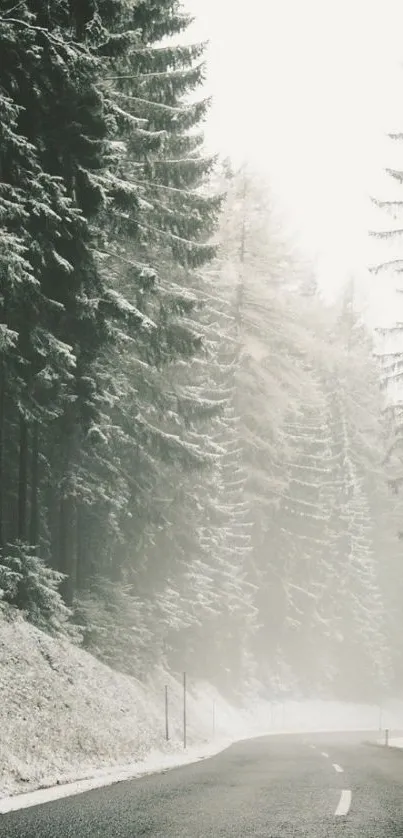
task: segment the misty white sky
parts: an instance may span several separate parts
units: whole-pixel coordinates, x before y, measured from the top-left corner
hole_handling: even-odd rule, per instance
[[[214,103],[207,125],[207,139],[209,146],[240,161],[247,158],[269,175],[273,188],[305,246],[316,262],[323,287],[331,293],[353,272],[361,278],[361,286],[382,281],[369,278],[364,272],[370,256],[367,232],[371,219],[369,193],[386,195],[383,165],[396,165],[396,143],[391,149],[384,136],[386,131],[403,129],[403,0],[246,0],[186,0],[185,5],[198,17],[191,36],[209,39],[207,91],[213,95]],[[387,308],[387,294],[375,296],[377,307]]]

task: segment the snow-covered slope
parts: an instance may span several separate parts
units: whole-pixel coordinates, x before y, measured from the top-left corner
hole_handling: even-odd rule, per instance
[[[65,641],[55,640],[22,620],[10,622],[0,621],[0,794],[21,791],[93,774],[95,769],[142,760],[153,751],[183,751],[182,734],[182,704],[181,685],[166,673],[156,671],[148,684],[142,684],[135,679],[113,671],[88,654]],[[188,703],[189,745],[205,745],[212,735],[212,700],[209,714],[206,707],[202,713],[200,702],[189,696]],[[170,743],[165,743],[164,693],[166,683],[169,689]]]
[[[162,670],[154,672],[146,684],[112,670],[87,653],[64,641],[54,639],[18,618],[11,622],[0,619],[0,796],[93,776],[104,770],[142,763],[145,770],[187,761],[218,750],[237,739],[273,732],[328,729],[377,728],[380,709],[320,702],[272,704],[268,701],[246,701],[243,709],[232,707],[209,685],[188,683],[187,722],[187,751],[184,756],[182,683]],[[165,742],[164,686],[168,684],[170,741]],[[387,723],[396,727],[400,708]]]

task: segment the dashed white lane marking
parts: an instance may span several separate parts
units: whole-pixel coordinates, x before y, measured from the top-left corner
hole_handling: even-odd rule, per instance
[[[329,758],[329,754],[325,752],[321,752],[321,755],[326,758]]]
[[[344,771],[344,769],[339,765],[335,763],[333,763],[333,766],[336,772],[339,773],[343,773]]]
[[[315,750],[316,748],[316,746],[312,744],[311,743],[310,748]]]
[[[351,790],[343,790],[341,793],[341,797],[335,812],[335,816],[346,816],[350,808],[352,796]]]

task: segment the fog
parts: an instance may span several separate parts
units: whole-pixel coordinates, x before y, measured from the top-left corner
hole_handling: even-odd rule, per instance
[[[327,818],[346,817],[355,810],[355,776],[366,790],[387,766],[374,792],[384,813],[401,746],[403,670],[401,381],[402,377],[402,128],[399,110],[402,12],[398,3],[251,2],[247,12],[224,2],[68,3],[0,2],[0,679],[1,813],[10,812],[178,767],[165,778],[168,800],[185,799],[181,788],[194,788],[196,806],[162,810],[157,778],[150,779],[148,802],[135,803],[147,780],[132,786],[131,810],[123,809],[120,835],[180,835],[199,838],[197,812],[209,812],[212,835],[265,834],[293,828],[299,809],[296,790],[285,823],[274,797],[268,810],[261,789],[297,789],[305,770],[326,804],[317,821],[306,803],[304,833],[320,838]],[[85,796],[83,815],[71,804],[88,838],[104,833],[122,789],[108,792],[99,809]],[[34,831],[38,838],[68,834],[62,803]],[[344,783],[337,801],[319,766],[319,756]],[[29,820],[1,821],[11,838],[33,833]],[[362,808],[356,834],[369,835]],[[27,804],[14,802],[25,791]]]

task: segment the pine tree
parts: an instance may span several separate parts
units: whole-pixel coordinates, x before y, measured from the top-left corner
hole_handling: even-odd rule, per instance
[[[238,348],[234,361],[234,406],[238,419],[242,469],[245,476],[245,497],[249,510],[251,549],[247,564],[248,581],[255,587],[260,627],[254,639],[254,651],[259,661],[259,670],[270,681],[284,651],[279,648],[286,615],[285,567],[278,555],[275,537],[278,508],[290,482],[283,462],[291,457],[290,435],[284,423],[291,410],[296,410],[303,393],[306,397],[312,386],[303,364],[303,356],[308,350],[310,338],[305,326],[299,322],[290,291],[298,282],[299,267],[292,250],[278,226],[267,192],[247,171],[241,171],[230,183],[227,206],[221,227],[222,241],[218,279],[219,291],[230,300],[236,324],[236,340]]]
[[[112,445],[121,465],[124,460],[128,516],[121,522],[125,533],[121,540],[115,571],[119,574],[118,565],[127,565],[125,550],[133,557],[133,540],[135,553],[143,553],[150,521],[161,514],[150,509],[154,488],[167,464],[177,460],[188,467],[200,463],[204,456],[195,440],[185,438],[186,413],[197,410],[197,399],[179,397],[172,382],[176,375],[168,372],[179,358],[190,358],[201,346],[201,336],[197,318],[198,295],[192,287],[191,268],[210,257],[213,251],[207,241],[219,202],[203,195],[199,190],[212,161],[203,159],[199,151],[202,138],[189,133],[205,112],[207,103],[189,107],[185,97],[202,79],[202,66],[192,66],[202,53],[203,46],[181,47],[171,41],[168,47],[160,47],[163,36],[173,37],[187,27],[188,19],[177,10],[175,3],[141,3],[121,15],[118,31],[135,33],[128,47],[113,58],[109,71],[100,82],[125,153],[125,159],[102,180],[103,187],[108,189],[119,209],[110,223],[110,211],[107,205],[105,216],[108,234],[99,255],[102,274],[112,278],[112,287],[108,293],[108,306],[120,309],[126,324],[114,331],[118,351],[106,356],[102,375],[113,406],[110,423],[107,408],[102,430],[106,447]],[[95,517],[102,530],[105,520],[104,505],[100,505]],[[81,505],[82,518],[86,519],[90,510],[86,502]],[[127,474],[127,462],[135,479]],[[121,445],[115,446],[113,439],[120,439]],[[200,414],[206,412],[200,402]],[[116,379],[117,364],[121,371]]]
[[[381,558],[385,544],[385,527],[387,523],[382,507],[384,502],[382,486],[386,476],[382,461],[383,434],[382,407],[377,366],[373,357],[370,337],[354,312],[352,290],[348,289],[342,301],[333,333],[334,348],[333,361],[327,376],[326,388],[329,394],[330,424],[335,468],[333,474],[333,553],[338,572],[340,591],[338,607],[341,643],[336,647],[341,686],[345,683],[350,692],[355,689],[368,697],[376,697],[385,687],[390,675],[390,659],[386,646],[386,609],[381,586]]]

